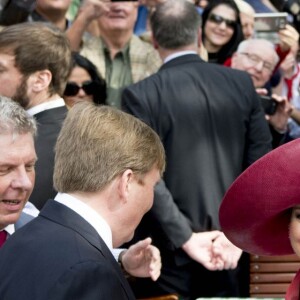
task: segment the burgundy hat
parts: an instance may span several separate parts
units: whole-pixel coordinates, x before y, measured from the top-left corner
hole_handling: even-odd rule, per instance
[[[288,143],[272,151],[254,163],[239,176],[229,188],[221,204],[219,214],[221,227],[227,238],[237,246],[247,252],[259,255],[284,255],[294,253],[289,240],[289,236],[290,208],[296,205],[300,205],[300,139]]]

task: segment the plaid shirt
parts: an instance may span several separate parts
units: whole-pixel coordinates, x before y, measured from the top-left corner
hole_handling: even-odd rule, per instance
[[[157,51],[153,47],[152,45],[148,43],[143,41],[138,37],[133,35],[129,43],[129,52],[133,84],[145,78],[154,73],[158,70],[162,63]],[[87,58],[94,63],[101,75],[101,76],[105,78],[106,71],[105,69],[105,65],[104,46],[102,40],[99,38],[89,36],[84,38],[83,42],[83,46],[80,52],[83,56]]]

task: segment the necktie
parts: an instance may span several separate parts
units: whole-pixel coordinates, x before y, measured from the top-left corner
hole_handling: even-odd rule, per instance
[[[7,233],[4,229],[3,231],[0,231],[0,249],[5,242],[7,237]]]

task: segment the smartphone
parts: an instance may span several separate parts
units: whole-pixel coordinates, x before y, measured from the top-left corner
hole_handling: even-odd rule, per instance
[[[265,113],[265,114],[269,115],[273,115],[276,111],[278,103],[277,101],[273,99],[269,96],[265,96],[259,95],[263,109]]]
[[[281,13],[259,13],[255,14],[255,19],[254,28],[256,32],[277,32],[281,29],[284,29],[287,23],[288,15],[288,14],[283,12]]]

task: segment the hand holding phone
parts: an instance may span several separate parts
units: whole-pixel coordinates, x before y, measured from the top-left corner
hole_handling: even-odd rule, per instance
[[[263,109],[266,115],[271,115],[275,114],[278,104],[278,102],[270,97],[271,96],[267,96],[259,95]]]

